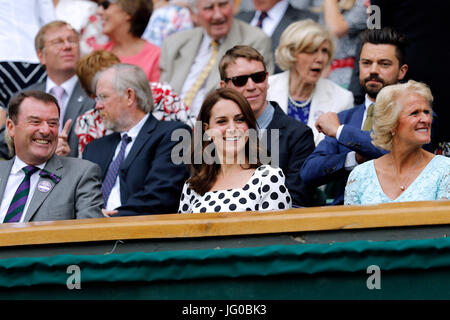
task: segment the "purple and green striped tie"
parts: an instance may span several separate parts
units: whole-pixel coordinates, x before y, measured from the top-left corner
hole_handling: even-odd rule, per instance
[[[105,178],[102,184],[102,190],[104,201],[104,206],[106,207],[107,202],[111,192],[116,180],[120,166],[124,158],[126,147],[129,142],[131,142],[131,138],[127,134],[123,134],[122,140],[119,152],[115,159],[111,163],[109,167]]]
[[[25,176],[15,193],[3,222],[6,223],[15,222],[19,222],[23,214],[29,193],[30,187],[30,178],[33,174],[39,170],[39,168],[34,166],[27,166],[21,169],[25,172]]]

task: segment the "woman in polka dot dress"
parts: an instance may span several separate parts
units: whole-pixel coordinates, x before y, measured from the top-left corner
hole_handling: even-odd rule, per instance
[[[241,94],[231,89],[221,88],[208,95],[203,104],[197,120],[203,124],[195,129],[201,129],[201,135],[193,135],[203,137],[202,141],[194,141],[191,156],[192,162],[191,166],[192,176],[185,183],[180,201],[179,213],[262,211],[287,209],[291,207],[291,198],[285,184],[285,177],[281,169],[261,164],[256,120],[248,102]],[[198,161],[199,157],[196,150],[201,150],[201,161]]]

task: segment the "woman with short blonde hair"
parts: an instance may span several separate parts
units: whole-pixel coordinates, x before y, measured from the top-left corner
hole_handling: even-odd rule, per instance
[[[424,84],[411,80],[404,84],[398,84],[385,87],[378,93],[373,116],[373,144],[391,151],[376,160],[368,161],[355,167],[349,176],[345,190],[344,203],[348,205],[359,204],[376,204],[386,202],[424,201],[435,200],[450,200],[450,158],[439,155],[435,155],[423,149],[423,145],[431,142],[431,133],[432,113],[431,104],[433,100],[430,89]]]
[[[389,151],[392,149],[392,144],[393,134],[397,125],[400,114],[402,110],[402,106],[398,102],[398,97],[405,92],[413,92],[425,98],[429,106],[431,107],[433,101],[433,97],[431,91],[427,85],[411,80],[406,83],[388,86],[382,89],[377,96],[376,101],[376,108],[374,108],[373,121],[372,143],[376,146]]]
[[[295,64],[297,59],[297,55],[302,52],[311,52],[317,49],[325,40],[328,44],[328,60],[326,65],[329,65],[334,55],[335,45],[332,35],[326,28],[310,19],[299,21],[288,26],[283,33],[280,39],[279,45],[275,52],[276,62],[280,67],[284,71],[291,69]]]

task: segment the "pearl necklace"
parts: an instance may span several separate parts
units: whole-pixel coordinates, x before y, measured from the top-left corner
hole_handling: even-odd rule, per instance
[[[288,98],[290,103],[294,106],[298,108],[302,108],[306,106],[311,102],[312,98],[312,93],[309,98],[303,102],[298,102],[290,96],[290,94],[289,93]]]
[[[408,183],[410,179],[411,174],[415,171],[422,160],[423,156],[422,152],[420,152],[420,160],[417,161],[414,167],[407,176],[407,179],[403,185],[400,182],[400,186],[399,186],[403,193],[404,190],[405,191],[408,186]],[[396,169],[394,163],[394,159],[391,152],[390,152],[391,164],[394,174],[395,178],[398,182],[399,181],[401,180],[398,178]]]

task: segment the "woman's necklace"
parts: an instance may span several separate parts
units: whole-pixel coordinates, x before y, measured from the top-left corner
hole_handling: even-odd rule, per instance
[[[290,94],[289,93],[288,98],[289,100],[292,105],[298,108],[302,108],[306,106],[311,102],[312,98],[312,93],[308,99],[302,102],[299,102],[292,98]]]
[[[414,167],[407,176],[406,178],[407,178],[404,184],[403,184],[400,182],[400,186],[399,186],[403,193],[404,190],[405,191],[408,186],[408,183],[410,179],[411,175],[417,168],[420,163],[421,163],[423,156],[422,152],[420,152],[420,160],[417,161]],[[395,167],[394,160],[392,154],[393,153],[390,153],[391,159],[391,164],[394,174],[396,180],[399,181],[401,181],[397,175],[397,172]]]

